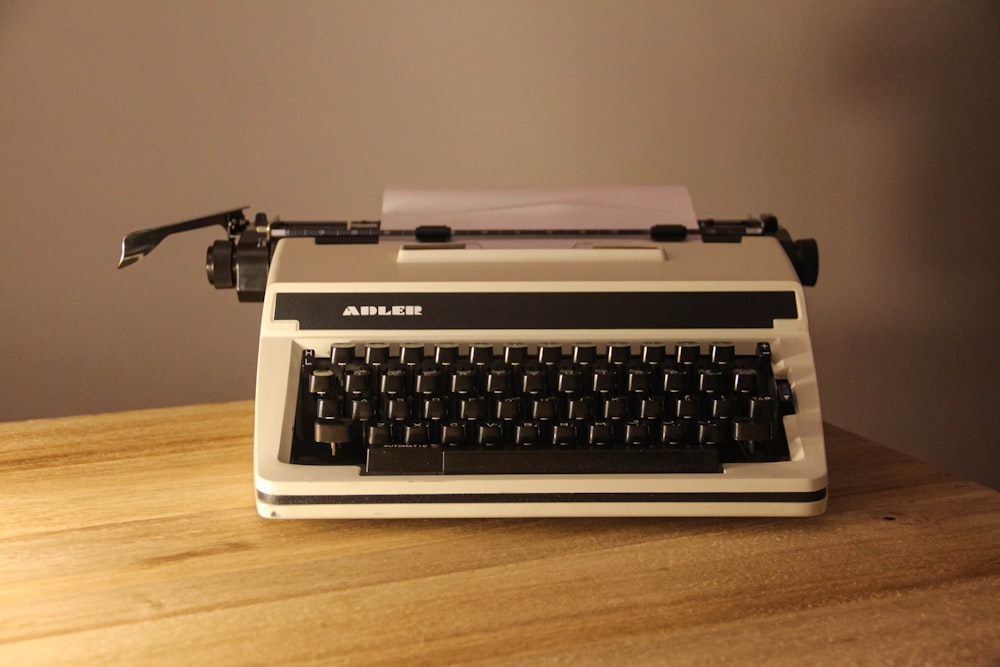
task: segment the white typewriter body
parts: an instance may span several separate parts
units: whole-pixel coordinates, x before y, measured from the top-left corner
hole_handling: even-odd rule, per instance
[[[737,243],[707,243],[696,237],[667,242],[588,239],[568,246],[540,240],[501,248],[474,244],[415,244],[411,238],[384,238],[373,244],[321,245],[310,239],[283,239],[274,249],[264,298],[256,387],[254,466],[257,506],[261,516],[273,518],[531,517],[550,516],[811,516],[826,508],[827,475],[819,397],[802,285],[777,238],[749,235]],[[782,417],[787,436],[788,461],[726,463],[715,473],[453,474],[370,475],[357,465],[303,465],[290,462],[301,358],[305,349],[327,356],[333,344],[434,344],[446,341],[466,346],[479,342],[528,344],[590,342],[594,344],[697,341],[706,344],[729,340],[745,354],[761,341],[771,343],[774,375],[789,381],[794,397],[794,413]],[[791,316],[739,319],[732,326],[726,317],[686,318],[683,311],[663,314],[668,326],[660,326],[657,313],[631,313],[628,303],[643,308],[661,298],[669,311],[672,298],[712,300],[720,294],[755,308],[760,294],[782,294],[794,307]],[[707,307],[710,312],[729,308],[724,300]],[[574,310],[570,316],[559,310],[563,302]],[[611,304],[624,303],[619,314]]]

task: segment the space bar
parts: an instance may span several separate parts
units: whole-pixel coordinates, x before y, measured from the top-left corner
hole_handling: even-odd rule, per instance
[[[612,450],[443,450],[432,448],[374,448],[369,450],[366,473],[371,474],[437,474],[456,475],[499,474],[606,474],[635,473],[721,473],[721,467],[718,452],[714,449]]]

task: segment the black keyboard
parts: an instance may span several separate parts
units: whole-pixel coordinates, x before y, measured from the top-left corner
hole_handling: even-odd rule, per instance
[[[353,465],[370,475],[451,474],[721,473],[723,463],[781,461],[789,457],[782,416],[795,411],[789,382],[773,376],[770,345],[761,341],[750,354],[738,354],[733,343],[682,344],[544,344],[334,345],[326,357],[308,349],[302,354],[291,463],[313,465]]]

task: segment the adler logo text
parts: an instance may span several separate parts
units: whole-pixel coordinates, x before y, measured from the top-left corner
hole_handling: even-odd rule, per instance
[[[418,316],[422,315],[422,305],[349,305],[342,311],[342,316],[348,317],[371,316]]]

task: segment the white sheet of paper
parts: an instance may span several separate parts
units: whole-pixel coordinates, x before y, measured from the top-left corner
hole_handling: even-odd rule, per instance
[[[386,229],[413,229],[421,225],[447,225],[454,229],[644,229],[659,224],[682,225],[688,228],[697,227],[697,221],[688,190],[681,186],[623,186],[565,189],[448,189],[388,188],[384,193],[381,226]]]

